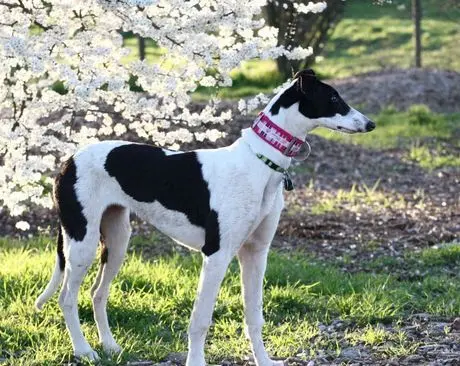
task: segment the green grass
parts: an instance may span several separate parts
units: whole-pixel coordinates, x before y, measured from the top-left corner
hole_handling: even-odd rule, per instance
[[[420,167],[429,171],[441,168],[460,168],[460,157],[458,153],[460,146],[458,138],[460,131],[460,114],[441,114],[430,111],[426,105],[413,105],[405,111],[400,112],[391,107],[384,109],[377,115],[370,116],[376,122],[377,128],[370,133],[349,135],[322,128],[316,129],[312,133],[337,142],[362,146],[373,149],[387,149],[400,148],[405,151],[403,158],[406,161],[417,163]],[[318,213],[333,212],[342,201],[340,197],[335,197],[332,201],[326,201],[318,203],[317,207],[313,207]]]
[[[336,318],[355,323],[358,328],[350,328],[350,343],[357,342],[378,343],[385,340],[393,344],[392,353],[399,354],[410,346],[402,336],[380,334],[374,325],[397,320],[411,313],[422,312],[451,316],[460,313],[460,271],[447,275],[440,270],[453,257],[458,266],[458,246],[448,246],[441,250],[426,251],[419,256],[430,265],[431,273],[416,281],[403,281],[387,274],[358,273],[353,275],[344,274],[332,265],[312,262],[303,256],[271,254],[265,283],[264,310],[267,321],[264,331],[270,353],[283,357],[294,355],[300,349],[307,349],[311,353],[320,348],[336,352],[338,345],[319,334],[318,323],[327,323]],[[109,305],[109,316],[114,334],[126,351],[117,358],[110,360],[105,356],[103,364],[125,364],[129,360],[147,359],[160,360],[171,352],[186,350],[186,331],[197,284],[201,257],[197,255],[181,255],[162,256],[149,260],[131,253],[113,285]],[[6,358],[9,365],[55,365],[70,360],[71,349],[61,313],[54,298],[46,306],[42,313],[33,311],[33,301],[48,281],[54,260],[54,244],[48,245],[47,238],[38,238],[24,242],[7,239],[0,239],[0,307],[2,314],[0,321],[0,357]],[[249,353],[248,344],[243,335],[239,277],[237,264],[233,262],[220,293],[207,346],[207,358],[212,362],[243,357]],[[97,344],[96,328],[93,321],[89,295],[89,288],[95,274],[94,267],[84,284],[80,302],[80,315],[83,329],[91,344]]]
[[[422,278],[427,274],[437,276],[439,275],[454,276],[455,278],[457,269],[460,265],[460,245],[444,244],[435,248],[425,249],[418,253],[411,252],[407,252],[402,259],[393,257],[381,257],[366,263],[362,263],[362,267],[367,271],[383,273],[403,274],[405,279],[409,279],[412,281],[417,281]]]
[[[438,145],[435,149],[430,149],[426,146],[421,146],[418,144],[414,144],[409,151],[408,158],[418,163],[422,167],[430,171],[435,169],[449,167],[460,167],[460,156],[447,153]]]
[[[378,189],[379,181],[378,181],[371,187],[364,184],[357,186],[355,183],[350,190],[340,189],[335,192],[329,192],[323,197],[311,206],[310,212],[314,215],[320,215],[332,212],[338,212],[343,207],[347,207],[348,210],[354,212],[360,212],[363,205],[368,206],[373,208],[374,212],[390,208],[399,209],[403,209],[407,206],[404,198],[401,194],[395,193],[390,195]]]
[[[344,17],[338,23],[325,45],[324,51],[312,66],[321,77],[325,79],[345,77],[388,68],[408,68],[414,66],[414,49],[412,37],[413,27],[410,8],[410,0],[394,0],[390,3],[384,2],[382,6],[367,0],[346,0]],[[423,9],[422,32],[422,62],[424,67],[460,71],[460,7],[436,0],[423,0],[422,5]],[[235,98],[270,91],[278,85],[281,78],[277,70],[275,61],[260,61],[254,60],[233,71],[232,76],[236,83],[231,89],[225,88],[218,91],[202,89],[197,97],[202,99],[209,94],[227,98]]]
[[[454,136],[458,133],[460,124],[460,114],[453,114],[445,115],[432,112],[425,105],[415,105],[403,112],[399,112],[390,107],[383,110],[377,115],[370,117],[375,121],[377,126],[375,130],[366,134],[361,134],[349,135],[335,132],[325,129],[317,129],[312,133],[332,140],[345,143],[360,145],[370,148],[380,149],[385,148],[405,147],[414,143],[414,139],[418,140],[435,139],[440,141],[445,140],[452,140]],[[444,161],[446,165],[450,161]]]
[[[410,8],[410,0],[395,0],[390,3],[385,2],[381,6],[369,0],[346,0],[344,17],[339,22],[326,43],[324,50],[313,66],[319,75],[324,79],[345,77],[388,68],[408,68],[414,66],[414,49],[412,37],[413,27]],[[423,9],[422,32],[422,62],[424,67],[460,71],[460,7],[436,0],[423,0],[422,5]],[[275,61],[262,61],[252,60],[233,71],[234,87],[217,90],[201,88],[195,97],[200,100],[214,94],[224,98],[236,98],[270,91],[279,85],[281,78],[277,70]]]
[[[411,8],[409,0],[397,0],[379,5],[367,0],[351,0],[346,3],[344,17],[337,25],[325,47],[323,55],[324,59],[314,65],[320,74],[327,78],[344,77],[387,68],[407,68],[414,65],[414,51],[412,38],[413,24],[411,17]],[[460,49],[458,45],[460,41],[460,7],[435,0],[423,0],[422,5],[423,10],[422,29],[422,62],[424,67],[446,69],[460,70]]]
[[[199,87],[192,97],[196,100],[205,100],[212,96],[216,96],[228,99],[245,97],[255,95],[259,93],[265,93],[269,94],[278,86],[283,82],[283,80],[277,69],[276,63],[272,60],[251,60],[242,63],[240,67],[231,72],[233,83],[232,88],[209,88]]]
[[[378,325],[368,325],[362,329],[358,329],[346,333],[345,337],[351,345],[355,345],[362,344],[373,347],[379,347],[382,354],[383,352],[386,356],[395,357],[407,356],[414,352],[417,348],[418,344],[410,341],[405,332],[401,331],[391,332]]]

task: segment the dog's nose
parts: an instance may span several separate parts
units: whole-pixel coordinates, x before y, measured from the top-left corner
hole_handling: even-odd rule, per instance
[[[366,131],[368,132],[374,130],[376,126],[375,123],[369,120],[368,121],[366,124]]]

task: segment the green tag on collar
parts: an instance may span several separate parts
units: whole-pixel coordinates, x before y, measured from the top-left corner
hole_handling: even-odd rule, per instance
[[[288,172],[286,171],[285,170],[283,177],[284,185],[284,189],[287,191],[292,191],[294,188],[293,183],[290,177]]]
[[[276,171],[283,174],[283,179],[284,189],[287,191],[292,191],[294,188],[293,183],[287,170],[279,166],[275,163],[263,155],[258,153],[257,152],[256,156],[267,165],[267,166]]]

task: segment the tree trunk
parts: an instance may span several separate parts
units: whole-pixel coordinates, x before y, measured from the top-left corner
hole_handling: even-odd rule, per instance
[[[343,12],[344,4],[344,0],[327,0],[327,7],[321,14],[310,13],[306,14],[298,13],[291,0],[269,1],[265,8],[264,15],[269,25],[279,29],[278,38],[278,45],[282,45],[289,49],[299,46],[306,47],[312,47],[315,54],[320,51],[332,29]],[[309,65],[315,60],[313,55],[304,60],[289,60],[285,57],[278,57],[277,62],[278,70],[284,79],[291,77],[293,73],[297,72],[301,68]],[[299,0],[298,2],[307,5],[310,0]]]
[[[145,58],[145,39],[143,37],[139,36],[138,35],[139,55],[140,60],[144,60]]]
[[[415,58],[415,67],[420,68],[422,67],[421,54],[422,49],[421,48],[421,21],[422,15],[421,0],[412,0],[412,16],[414,23],[414,36]]]

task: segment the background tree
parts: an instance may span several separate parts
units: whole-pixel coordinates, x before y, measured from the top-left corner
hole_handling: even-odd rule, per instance
[[[273,26],[279,29],[278,38],[278,44],[290,49],[300,46],[312,49],[312,54],[305,58],[296,60],[290,60],[284,56],[278,58],[277,63],[278,69],[285,79],[292,75],[292,70],[297,70],[310,65],[314,60],[311,55],[319,53],[324,45],[330,32],[343,14],[344,4],[344,0],[331,0],[315,3],[305,0],[296,3],[288,0],[272,0],[266,6],[264,10],[264,15],[269,25]]]
[[[138,36],[138,40],[139,56],[140,60],[144,60],[146,56],[146,49],[145,38]]]
[[[413,36],[414,38],[415,60],[415,67],[419,68],[422,67],[422,59],[421,55],[422,51],[421,40],[421,32],[422,34],[421,25],[422,13],[421,0],[412,0],[412,16],[414,23],[414,32]]]

